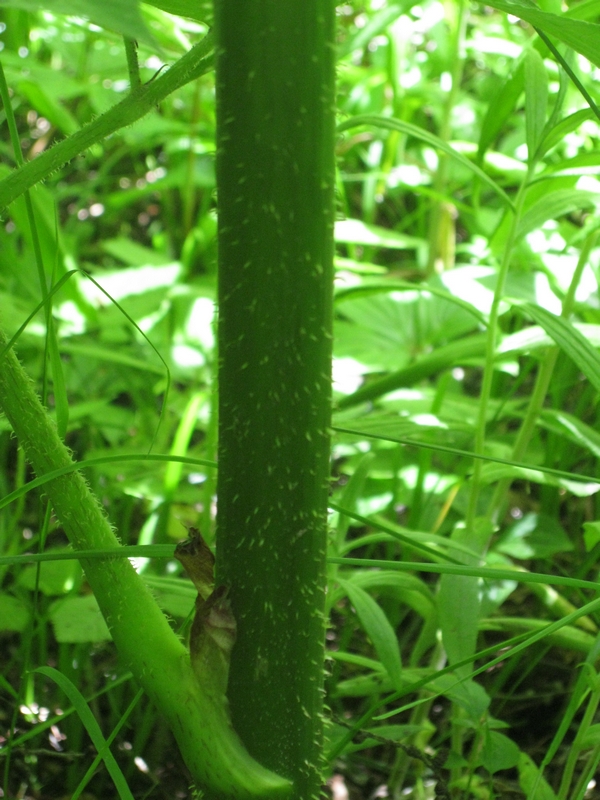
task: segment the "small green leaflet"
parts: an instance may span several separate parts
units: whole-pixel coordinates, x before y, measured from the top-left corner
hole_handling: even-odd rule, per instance
[[[339,579],[339,583],[346,593],[356,612],[365,631],[371,640],[381,662],[388,674],[394,688],[399,689],[402,683],[402,665],[397,637],[386,615],[374,599],[366,592],[352,582]]]
[[[531,304],[524,304],[521,308],[536,322],[541,326],[556,343],[576,364],[596,390],[600,392],[600,357],[597,352],[577,329],[566,319],[557,316],[538,306]]]

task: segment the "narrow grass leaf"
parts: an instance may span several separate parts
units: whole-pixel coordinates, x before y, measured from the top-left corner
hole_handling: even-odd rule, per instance
[[[50,319],[48,334],[48,347],[52,372],[54,404],[56,413],[57,430],[60,437],[64,440],[67,432],[69,416],[69,406],[62,362],[57,339],[54,320]]]
[[[41,10],[47,10],[55,14],[65,14],[71,16],[82,16],[88,18],[98,25],[133,39],[142,41],[151,46],[156,48],[156,41],[146,26],[140,13],[138,0],[103,0],[102,4],[94,0],[0,0],[0,6],[8,6],[34,12]]]
[[[582,109],[571,114],[560,121],[550,130],[545,135],[539,147],[539,154],[540,158],[551,149],[564,141],[565,136],[577,129],[584,122],[588,120],[593,119],[594,115],[590,109]]]
[[[548,783],[542,776],[535,763],[527,754],[522,752],[520,758],[518,766],[519,778],[519,783],[522,789],[527,795],[527,800],[557,800],[556,795]]]
[[[548,192],[525,212],[519,222],[517,229],[517,237],[521,237],[532,231],[541,227],[544,222],[587,207],[594,207],[598,200],[598,196],[594,193],[588,191],[573,189],[558,189]]]
[[[583,55],[596,66],[600,66],[600,25],[590,23],[572,19],[565,16],[544,12],[537,8],[534,3],[516,2],[509,0],[490,0],[488,5],[524,20],[554,37]]]
[[[51,667],[39,667],[33,672],[43,675],[56,683],[63,691],[75,708],[93,743],[98,753],[102,755],[105,765],[115,785],[121,800],[133,800],[133,796],[125,778],[119,766],[107,745],[99,725],[84,698],[77,688],[67,677],[57,670]]]
[[[395,130],[418,139],[443,152],[475,174],[484,183],[497,194],[500,198],[509,208],[513,209],[513,203],[501,187],[478,166],[453,148],[449,144],[430,132],[426,131],[411,123],[402,120],[375,115],[360,115],[351,118],[338,126],[338,132],[342,132],[361,125],[384,128],[391,130]]]
[[[342,586],[354,608],[365,631],[371,640],[379,657],[389,676],[393,686],[397,688],[402,684],[402,664],[397,637],[387,617],[381,608],[371,596],[361,588],[349,581],[339,579],[338,583]]]
[[[533,320],[543,327],[548,334],[564,352],[572,359],[596,390],[600,392],[600,356],[579,331],[566,319],[554,315],[539,306],[531,304],[526,304],[521,307]]]
[[[530,47],[525,54],[525,105],[526,139],[528,151],[528,160],[531,165],[536,157],[539,142],[544,130],[546,118],[548,87],[548,80],[544,64],[541,56],[534,48]]]
[[[155,7],[172,14],[185,17],[209,24],[211,24],[213,19],[213,4],[212,0],[144,0],[147,4]]]
[[[477,161],[481,162],[485,153],[494,142],[514,109],[524,87],[524,68],[521,60],[514,71],[490,101],[488,108],[482,123],[478,147]]]

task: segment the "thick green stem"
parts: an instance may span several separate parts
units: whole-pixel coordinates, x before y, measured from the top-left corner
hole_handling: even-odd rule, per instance
[[[173,65],[167,72],[143,85],[136,87],[132,86],[130,94],[122,101],[72,135],[58,143],[18,169],[12,171],[10,175],[0,182],[0,210],[7,206],[23,193],[79,154],[116,131],[138,120],[174,91],[209,70],[212,65],[212,38],[209,34]]]
[[[288,783],[256,763],[247,753],[230,725],[225,701],[205,687],[192,668],[188,652],[172,630],[148,589],[126,558],[108,560],[82,559],[82,564],[120,654],[125,663],[168,721],[194,779],[221,799],[241,800],[256,797],[278,797],[290,787]],[[72,464],[70,453],[58,436],[55,425],[42,406],[32,384],[10,349],[0,361],[0,405],[11,424],[28,459],[39,476]],[[118,541],[101,507],[79,472],[72,472],[46,483],[45,491],[75,550],[117,548]],[[0,331],[0,351],[6,346],[6,336]]]
[[[238,640],[232,654],[229,696],[235,726],[254,757],[294,781],[294,798],[308,800],[319,795],[321,774],[326,518],[329,448],[334,166],[334,3],[330,0],[281,0],[249,3],[238,0],[217,0],[215,7],[217,90],[217,173],[219,220],[219,455],[217,545],[217,581],[228,585],[238,628]]]

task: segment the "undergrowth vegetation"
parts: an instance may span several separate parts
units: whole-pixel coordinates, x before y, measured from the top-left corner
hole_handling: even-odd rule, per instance
[[[337,800],[380,797],[575,800],[593,796],[600,756],[598,559],[600,552],[598,393],[600,386],[599,120],[600,38],[560,39],[572,21],[596,22],[599,2],[543,3],[546,15],[563,14],[556,29],[528,8],[500,0],[491,7],[458,0],[354,0],[338,7],[334,392],[326,678],[328,788]],[[207,66],[166,85],[170,67],[203,38],[211,23],[210,4],[195,3],[194,19],[167,13],[190,10],[186,2],[157,2],[115,24],[108,1],[93,21],[37,10],[34,2],[0,4],[1,180],[22,163],[40,164],[54,143],[95,122],[93,139],[25,185],[0,180],[0,290],[1,324],[10,337],[22,328],[15,349],[71,449],[121,541],[174,627],[184,634],[197,593],[173,556],[173,546],[195,526],[212,547],[215,538],[217,417],[215,330],[217,280],[214,75]],[[105,623],[78,562],[65,557],[68,542],[40,487],[29,492],[30,467],[3,417],[0,436],[0,738],[4,797],[192,797],[189,780],[170,731],[118,661]],[[105,112],[125,98],[136,80],[157,90],[139,116],[106,122]],[[49,297],[40,264],[56,289]]]

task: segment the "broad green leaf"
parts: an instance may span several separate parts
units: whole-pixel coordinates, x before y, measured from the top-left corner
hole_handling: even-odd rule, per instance
[[[545,67],[541,55],[533,48],[527,48],[524,58],[525,78],[525,105],[526,137],[529,164],[533,164],[537,153],[538,145],[542,136],[546,120],[548,88],[548,81]]]
[[[597,723],[590,726],[584,735],[581,744],[581,749],[589,749],[596,747],[600,744],[600,724]]]
[[[557,797],[545,779],[544,779],[535,763],[527,754],[521,752],[518,764],[519,778],[519,783],[524,792],[527,793],[527,800],[557,800]]]
[[[565,136],[575,130],[585,121],[594,118],[593,112],[589,109],[582,109],[571,114],[556,124],[544,137],[539,147],[539,156],[541,157],[551,149],[562,142]]]
[[[169,13],[180,16],[186,17],[212,25],[213,15],[213,4],[212,0],[145,0],[146,3]]]
[[[371,596],[361,588],[350,581],[339,580],[340,585],[342,586],[355,609],[362,626],[369,637],[394,687],[399,688],[402,682],[402,666],[400,652],[397,637],[387,617],[381,608]]]
[[[367,401],[371,401],[387,393],[403,387],[410,386],[438,372],[485,356],[486,337],[482,335],[475,335],[462,338],[448,345],[435,348],[432,352],[423,356],[413,364],[378,380],[374,380],[358,390],[354,393],[343,398],[338,401],[338,408],[347,408]]]
[[[133,800],[133,796],[128,786],[127,782],[106,741],[98,724],[85,699],[74,684],[62,673],[51,667],[38,667],[34,672],[48,677],[60,687],[75,708],[97,751],[102,757],[106,767],[115,785],[121,800]]]
[[[358,501],[363,496],[365,485],[372,463],[375,458],[375,454],[370,452],[363,455],[348,482],[340,494],[339,498],[341,506],[354,512]],[[342,548],[351,523],[351,517],[347,514],[338,512],[338,519],[336,530],[335,542],[338,549]]]
[[[595,20],[600,14],[600,0],[584,0],[575,4],[566,10],[564,14],[567,18],[586,20]]]
[[[474,315],[481,323],[486,324],[486,319],[480,308],[468,301],[431,283],[416,284],[409,281],[382,279],[380,280],[368,280],[357,286],[341,287],[335,291],[335,302],[339,303],[351,298],[381,293],[387,293],[395,291],[417,291],[431,294],[454,303]],[[437,279],[446,284],[445,275]],[[479,283],[482,293],[486,291]]]
[[[553,346],[553,339],[546,333],[542,327],[535,325],[521,330],[514,334],[511,334],[505,337],[498,346],[498,353],[505,355],[510,353],[531,352],[543,347]],[[579,333],[594,347],[600,347],[600,325],[581,323],[577,323],[572,326]]]
[[[364,590],[381,590],[391,594],[403,603],[407,604],[423,618],[431,618],[435,613],[435,601],[426,584],[418,578],[391,570],[367,570],[355,572],[350,579],[353,586],[359,587]],[[344,586],[337,593],[334,589],[334,597],[346,591]]]
[[[541,325],[556,343],[577,365],[581,371],[598,392],[600,390],[600,356],[583,335],[566,319],[554,315],[542,308],[531,304],[526,304],[521,308],[536,322]]]
[[[64,134],[69,135],[78,130],[80,126],[76,120],[66,107],[53,98],[46,92],[44,86],[30,80],[21,80],[18,85],[18,91],[24,95],[29,101],[35,110],[42,116],[46,118]]]
[[[560,629],[549,634],[545,638],[546,644],[577,652],[588,654],[592,649],[596,636],[573,626],[563,625]],[[496,631],[506,633],[519,633],[525,631],[535,632],[542,631],[548,624],[547,620],[514,616],[516,617],[495,617],[488,619],[482,619],[479,624],[479,630]]]
[[[528,513],[508,527],[495,546],[495,550],[518,559],[524,560],[532,558],[547,558],[559,552],[569,551],[573,549],[573,545],[560,523],[554,517],[541,513]]]
[[[357,219],[338,220],[335,224],[334,238],[337,242],[359,244],[396,249],[413,249],[424,247],[426,243],[424,240],[402,234],[386,228],[369,224]]]
[[[71,591],[80,582],[82,572],[78,562],[73,560],[49,560],[40,566],[39,587],[40,591],[47,596],[63,595]],[[24,568],[20,574],[17,583],[21,586],[31,591],[35,588],[37,567],[32,565]],[[54,556],[65,556],[72,559],[72,551],[63,549],[59,550],[50,550],[45,553],[50,559]]]
[[[146,26],[140,13],[138,0],[103,0],[99,2],[95,0],[0,0],[0,6],[18,8],[28,11],[48,10],[53,13],[89,18],[93,22],[99,26],[121,34],[132,39],[142,41],[154,47],[156,42]]]
[[[548,164],[543,172],[540,176],[540,180],[544,180],[548,176],[556,177],[590,175],[596,175],[600,173],[600,154],[593,151],[586,153],[582,153],[572,158],[562,160]]]
[[[549,35],[554,37],[583,55],[596,66],[600,66],[600,25],[575,20],[563,15],[552,14],[539,10],[533,3],[517,2],[510,0],[490,0],[489,5],[497,9],[520,18],[539,28]]]
[[[31,616],[30,609],[18,598],[4,592],[0,594],[0,631],[11,631],[20,632],[24,631],[29,623]]]
[[[514,72],[504,83],[498,92],[491,98],[484,118],[481,127],[478,149],[478,161],[481,162],[484,154],[494,142],[514,109],[524,87],[524,68],[521,60]]]
[[[600,491],[600,483],[594,481],[578,480],[571,480],[567,478],[559,477],[545,471],[524,467],[487,463],[480,474],[482,482],[488,484],[504,479],[529,481],[537,484],[555,486],[565,489],[577,497],[588,497]]]
[[[450,665],[454,665],[475,653],[477,639],[480,608],[479,580],[474,577],[445,574],[440,578],[440,587],[437,598],[439,623],[442,635],[442,640]],[[473,530],[467,530],[461,522],[451,533],[451,540],[470,548],[476,554],[483,554],[491,532],[491,523],[478,519]],[[455,548],[450,550],[450,554],[465,564],[474,565],[478,562],[477,555],[473,557],[465,556],[464,552]],[[465,678],[471,673],[472,667],[468,665],[456,670],[458,676]]]
[[[356,33],[345,40],[338,49],[338,59],[342,59],[351,54],[357,49],[361,49],[368,45],[372,39],[383,31],[403,13],[404,8],[409,7],[409,2],[393,2],[370,15],[365,26],[357,29]]]
[[[472,162],[439,137],[412,124],[398,119],[374,115],[360,115],[351,118],[338,126],[338,133],[360,126],[378,127],[398,131],[418,139],[443,152],[479,177],[479,179],[492,189],[509,208],[513,208],[512,202],[503,189],[478,166]]]
[[[583,522],[584,534],[584,541],[586,549],[588,552],[592,550],[597,543],[600,542],[600,521],[595,521],[591,522]]]
[[[167,613],[175,617],[186,618],[193,609],[198,592],[190,581],[179,578],[172,578],[143,574],[144,581],[151,589],[159,606]]]
[[[487,771],[493,774],[499,771],[509,769],[515,766],[519,763],[520,755],[520,749],[513,741],[506,736],[494,730],[486,730],[483,746],[481,752],[481,762]]]
[[[521,237],[534,230],[538,229],[548,220],[557,218],[586,207],[593,207],[598,201],[598,196],[592,192],[575,189],[556,189],[543,197],[532,205],[522,216],[517,227],[517,237]]]
[[[111,639],[109,630],[99,608],[95,596],[90,594],[82,597],[72,596],[53,603],[49,610],[49,616],[54,628],[55,635],[58,642],[65,643],[98,642],[107,641]]]
[[[552,431],[557,432],[589,450],[595,457],[600,458],[600,434],[593,428],[571,414],[561,410],[551,409],[544,409],[541,414],[540,423]]]

